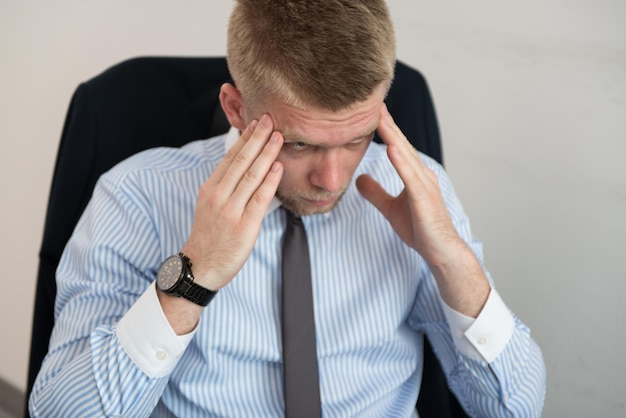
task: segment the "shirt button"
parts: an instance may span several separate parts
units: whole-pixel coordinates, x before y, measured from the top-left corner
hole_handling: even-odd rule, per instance
[[[167,352],[162,350],[160,350],[156,352],[156,358],[161,361],[166,359],[168,356]]]
[[[477,343],[480,345],[485,345],[487,342],[487,338],[485,337],[480,337],[479,339],[478,337]]]

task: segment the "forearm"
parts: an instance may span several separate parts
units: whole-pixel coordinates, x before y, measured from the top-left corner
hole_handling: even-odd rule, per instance
[[[59,337],[68,334],[61,344],[52,339],[52,349],[45,361],[35,385],[31,399],[32,416],[109,416],[113,415],[132,416],[148,416],[159,400],[170,375],[194,335],[177,336],[168,323],[158,301],[155,285],[151,284],[124,315],[116,325],[96,327],[90,334],[82,337],[75,333],[77,313],[68,313],[67,318],[62,314],[57,325]],[[102,312],[104,305],[95,310]]]
[[[469,317],[476,318],[482,310],[489,295],[491,286],[476,256],[460,237],[455,237],[449,245],[449,251],[446,257],[439,259],[435,262],[430,262],[429,266],[436,280],[441,297],[449,307]]]
[[[546,386],[546,371],[541,352],[538,346],[531,338],[528,328],[516,319],[513,335],[504,349],[493,361],[476,360],[462,355],[459,361],[451,372],[450,383],[452,388],[462,401],[466,410],[473,416],[506,417],[540,417],[543,408]]]
[[[471,318],[453,310],[447,304],[442,303],[443,312],[448,326],[433,326],[428,335],[442,362],[450,384],[467,411],[471,412],[471,416],[505,417],[509,416],[532,417],[540,416],[545,389],[545,367],[541,353],[537,345],[530,336],[528,328],[515,317],[505,304],[495,289],[491,289],[488,299],[477,318]]]
[[[51,352],[44,365],[31,395],[29,407],[31,416],[38,417],[130,416],[148,416],[159,400],[167,382],[167,377],[151,378],[135,365],[126,353],[112,329],[108,327],[100,327],[93,332],[88,340],[80,344],[85,347],[80,354],[73,353],[76,345],[67,347]]]
[[[469,266],[459,269],[468,271],[466,276],[442,275],[435,280],[442,298],[444,311],[449,328],[444,336],[433,336],[437,340],[441,358],[450,362],[446,368],[450,384],[471,416],[508,417],[540,417],[543,406],[545,391],[545,368],[540,349],[530,336],[528,328],[515,317],[493,287],[480,262],[482,258],[482,246],[478,242],[468,239],[467,248],[471,249],[472,257],[468,257]],[[440,271],[432,268],[433,275],[440,275]],[[486,296],[476,291],[476,289],[486,292]]]

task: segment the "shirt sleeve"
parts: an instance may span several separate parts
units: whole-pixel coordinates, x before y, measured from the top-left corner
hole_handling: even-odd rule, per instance
[[[541,349],[531,337],[529,328],[518,319],[507,307],[495,289],[492,278],[485,267],[482,243],[473,237],[468,219],[449,179],[442,167],[426,157],[425,162],[438,175],[441,191],[456,229],[480,262],[492,286],[487,302],[476,319],[465,316],[447,306],[440,297],[434,278],[426,267],[423,273],[424,290],[416,303],[416,321],[422,321],[421,327],[425,331],[442,366],[450,387],[470,416],[508,417],[512,416],[529,417],[540,417],[543,407],[546,385],[546,372]]]
[[[136,416],[149,416],[161,397],[171,372],[193,335],[177,337],[169,326],[158,301],[154,284],[156,269],[168,248],[163,248],[151,212],[156,204],[143,190],[138,180],[129,179],[127,171],[121,174],[115,170],[100,179],[94,190],[94,194],[65,249],[57,271],[57,296],[55,306],[55,323],[48,352],[34,385],[28,408],[32,417]]]

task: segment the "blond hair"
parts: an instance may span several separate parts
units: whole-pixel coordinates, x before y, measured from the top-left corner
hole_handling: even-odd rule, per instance
[[[227,59],[230,72],[245,101],[251,106],[261,103],[268,98],[276,98],[289,105],[303,109],[315,108],[334,111],[347,108],[354,104],[365,100],[380,86],[389,87],[394,74],[395,58],[395,38],[389,13],[384,0],[237,0],[229,22]]]

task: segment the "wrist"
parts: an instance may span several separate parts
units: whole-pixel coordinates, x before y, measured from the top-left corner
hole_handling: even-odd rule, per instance
[[[477,257],[462,240],[455,250],[450,252],[448,257],[440,259],[440,262],[429,266],[437,283],[441,297],[449,307],[469,317],[476,318],[487,301],[490,292],[491,286]]]
[[[206,256],[201,256],[202,252],[195,250],[193,246],[188,243],[181,249],[181,253],[188,257],[192,265],[190,268],[194,278],[195,283],[212,291],[216,292],[225,286],[233,277],[223,278],[223,276],[216,267],[220,267],[218,263],[213,262]]]
[[[438,271],[449,274],[457,270],[462,270],[477,261],[475,255],[463,240],[457,235],[445,239],[445,243],[436,249],[434,247],[431,254],[423,255],[432,272]]]
[[[196,283],[192,270],[192,264],[189,258],[181,252],[181,253],[168,257],[162,264],[158,271],[156,283],[158,288],[161,292],[172,296],[181,297],[190,301],[203,307],[209,304],[217,292],[202,286]]]
[[[196,327],[199,321],[204,308],[186,299],[167,294],[159,290],[157,285],[157,296],[162,310],[174,332],[178,335],[184,335],[193,331]]]

